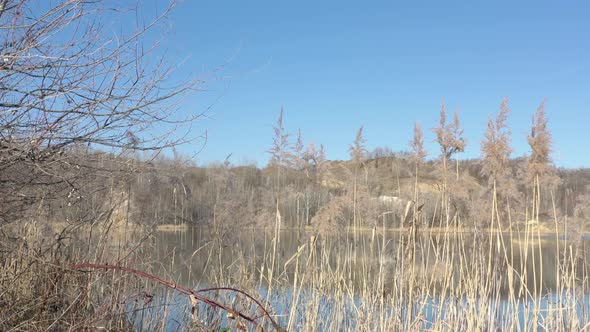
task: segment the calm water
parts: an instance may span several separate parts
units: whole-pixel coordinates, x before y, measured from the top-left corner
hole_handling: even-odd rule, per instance
[[[436,234],[432,235],[418,235],[415,247],[415,263],[426,272],[441,271],[437,261],[460,265],[459,255],[467,259],[478,254],[492,259],[492,263],[505,261],[507,257],[517,272],[529,276],[526,280],[542,279],[544,294],[557,288],[557,273],[564,259],[575,264],[580,279],[587,275],[587,260],[590,256],[590,241],[582,238],[575,241],[562,238],[558,240],[552,235],[529,238],[504,235],[501,240],[495,235],[449,235]],[[206,230],[194,228],[186,232],[158,232],[155,236],[155,255],[164,267],[172,265],[172,275],[185,285],[195,287],[200,285],[205,286],[212,282],[211,278],[222,266],[239,265],[247,267],[242,272],[248,274],[248,278],[255,280],[260,278],[261,266],[269,262],[273,247],[274,233],[250,229],[214,234]],[[371,232],[337,235],[320,235],[294,231],[281,231],[276,250],[276,263],[280,269],[285,281],[292,280],[295,264],[283,265],[303,247],[301,256],[309,255],[311,249],[317,255],[322,254],[321,264],[326,264],[332,269],[345,268],[350,279],[370,277],[375,268],[384,268],[387,273],[395,271],[395,267],[406,255],[400,253],[407,245],[406,233],[375,234]],[[528,288],[533,289],[533,284],[527,284]]]
[[[276,289],[269,299],[277,314],[288,314],[297,260],[317,265],[305,267],[340,271],[344,282],[354,291],[361,295],[364,284],[376,282],[382,275],[384,294],[392,289],[405,259],[413,261],[417,283],[422,277],[431,280],[432,296],[424,309],[426,319],[433,319],[440,304],[436,290],[442,287],[442,279],[438,283],[435,276],[453,275],[450,289],[461,289],[463,280],[460,271],[473,264],[489,264],[499,280],[496,300],[500,312],[511,314],[513,310],[524,312],[533,298],[537,297],[542,308],[560,300],[558,274],[575,267],[578,288],[584,290],[588,287],[588,267],[587,260],[590,256],[590,242],[586,239],[557,239],[553,236],[529,239],[515,235],[500,237],[496,235],[418,235],[415,242],[410,242],[406,233],[373,233],[319,235],[294,231],[282,231],[276,246],[275,267]],[[272,257],[274,236],[272,232],[257,230],[229,230],[215,234],[207,230],[192,228],[185,232],[158,232],[153,240],[155,267],[161,266],[160,275],[164,275],[178,283],[194,289],[201,289],[210,286],[236,286],[246,288],[258,298],[266,298],[268,282],[266,278]],[[171,296],[165,301],[174,302],[176,306],[169,316],[169,330],[174,330],[185,324],[188,316],[186,299]],[[510,291],[509,282],[518,291],[522,279],[514,276],[523,276],[530,294],[514,305],[505,301]],[[331,310],[332,299],[328,293],[322,300],[322,310]],[[588,295],[584,294],[580,310],[590,311],[588,305]],[[306,292],[304,288],[299,302],[305,301]],[[507,276],[510,270],[514,271],[512,279]],[[513,269],[505,267],[507,259]],[[353,302],[363,301],[360,295]],[[526,323],[523,317],[522,326]]]

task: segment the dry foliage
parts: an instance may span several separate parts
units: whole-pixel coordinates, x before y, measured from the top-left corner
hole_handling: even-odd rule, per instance
[[[494,120],[490,115],[487,123],[487,127],[481,145],[482,158],[481,163],[481,175],[487,178],[488,188],[492,191],[496,191],[499,201],[510,201],[512,205],[517,206],[518,192],[510,164],[510,157],[512,150],[510,145],[511,141],[510,137],[511,133],[507,125],[507,121],[510,111],[508,104],[508,98],[505,98],[500,105],[500,111]]]
[[[539,106],[532,118],[532,122],[530,134],[527,136],[528,143],[531,149],[531,153],[528,159],[527,168],[527,179],[529,183],[535,183],[537,179],[541,179],[546,175],[550,173],[552,169],[552,160],[550,156],[551,153],[552,137],[548,127],[548,121],[545,110],[545,100]]]
[[[358,130],[353,143],[349,147],[350,159],[359,164],[362,163],[366,160],[367,152],[365,145],[366,144],[366,140],[363,135],[363,125]]]
[[[482,175],[488,178],[488,183],[491,187],[500,180],[507,177],[508,171],[508,164],[512,150],[510,146],[510,131],[506,122],[510,111],[508,107],[508,99],[506,98],[501,102],[500,111],[495,120],[490,116],[487,123],[487,127],[481,144],[482,160],[482,167],[481,171]]]
[[[195,90],[198,81],[173,82],[169,80],[176,68],[167,64],[156,52],[159,42],[155,31],[174,7],[174,2],[156,12],[153,18],[142,17],[136,9],[123,8],[115,1],[92,1],[76,0],[47,2],[43,1],[17,0],[1,2],[0,17],[0,150],[0,205],[9,206],[9,215],[4,208],[0,212],[0,221],[8,222],[25,215],[27,209],[36,204],[43,206],[47,201],[62,200],[69,195],[82,198],[87,178],[79,173],[108,175],[113,169],[96,169],[97,150],[108,151],[115,155],[131,155],[132,151],[154,151],[191,141],[190,126],[202,114],[187,110],[180,114],[176,104],[185,96]],[[145,24],[130,24],[118,33],[113,33],[106,22],[144,19]],[[115,170],[128,171],[128,166],[123,163]],[[143,40],[150,38],[150,47],[144,47]]]
[[[423,162],[425,157],[427,156],[427,152],[424,148],[424,140],[422,127],[419,123],[415,123],[414,125],[413,138],[410,142],[410,147],[412,155],[411,156],[412,161],[417,167]]]
[[[454,113],[453,123],[447,123],[446,105],[442,102],[440,113],[439,125],[433,129],[433,130],[436,135],[436,140],[440,147],[441,153],[443,180],[445,185],[447,182],[447,178],[449,165],[448,165],[451,159],[456,153],[463,152],[465,148],[466,142],[462,136],[463,134],[463,130],[460,124],[458,113],[458,111]]]
[[[271,148],[266,151],[271,155],[269,162],[269,166],[288,166],[292,159],[292,155],[290,150],[291,146],[289,139],[290,135],[285,129],[283,123],[283,117],[284,113],[282,107],[279,116],[276,123],[273,128],[274,135],[272,139],[273,143]]]

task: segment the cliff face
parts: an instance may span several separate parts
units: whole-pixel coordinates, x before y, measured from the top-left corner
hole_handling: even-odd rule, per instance
[[[385,196],[409,197],[413,195],[415,186],[420,193],[436,193],[441,191],[440,174],[434,161],[424,163],[418,171],[418,177],[415,176],[415,167],[407,158],[391,157],[376,158],[368,160],[357,170],[357,177],[368,184],[374,197],[375,196],[387,195]],[[322,180],[325,185],[331,188],[344,188],[354,175],[356,165],[349,161],[329,161],[327,170]],[[469,165],[459,164],[459,177],[463,185],[467,186],[466,190],[479,192],[484,189],[485,179],[475,176],[478,170],[474,170],[473,161],[469,161]],[[456,179],[456,172],[454,168],[448,177]]]

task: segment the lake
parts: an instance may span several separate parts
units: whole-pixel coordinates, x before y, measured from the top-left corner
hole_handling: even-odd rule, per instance
[[[253,229],[225,229],[215,231],[197,228],[181,232],[157,232],[151,239],[152,273],[189,288],[232,287],[245,291],[265,305],[279,324],[292,330],[338,331],[343,330],[473,330],[528,330],[551,331],[556,329],[584,328],[590,312],[588,296],[588,240],[581,237],[569,238],[531,233],[493,234],[382,232],[374,231],[321,234],[288,230],[276,233]],[[252,328],[252,326],[207,305],[199,304],[192,315],[188,297],[161,289],[151,313],[142,312],[142,318],[136,321],[143,329],[164,319],[168,331],[182,330],[190,326],[210,330]],[[241,294],[216,290],[202,293],[260,319],[260,311]]]

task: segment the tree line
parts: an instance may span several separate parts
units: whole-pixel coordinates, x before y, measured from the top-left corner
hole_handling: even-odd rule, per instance
[[[527,140],[532,151],[529,156],[512,159],[511,134],[507,122],[510,112],[508,99],[503,99],[497,114],[489,117],[481,146],[481,159],[462,160],[457,157],[467,145],[458,113],[449,122],[445,105],[441,105],[439,122],[432,130],[440,149],[438,156],[428,159],[424,146],[424,133],[419,122],[414,125],[414,134],[408,145],[408,151],[394,153],[390,148],[378,148],[373,151],[367,151],[363,127],[359,128],[349,147],[350,160],[344,161],[327,161],[324,145],[304,142],[301,129],[292,136],[285,128],[282,110],[274,126],[270,147],[267,152],[271,158],[263,169],[252,165],[233,165],[228,161],[199,167],[180,156],[153,161],[151,168],[133,177],[130,196],[132,200],[132,215],[137,222],[260,227],[270,227],[279,222],[281,226],[298,228],[397,227],[403,224],[408,201],[421,208],[420,224],[428,226],[490,227],[496,225],[522,224],[526,222],[570,218],[575,217],[581,220],[588,217],[587,202],[590,173],[587,169],[570,170],[555,168],[551,158],[551,138],[544,102],[534,112]]]

